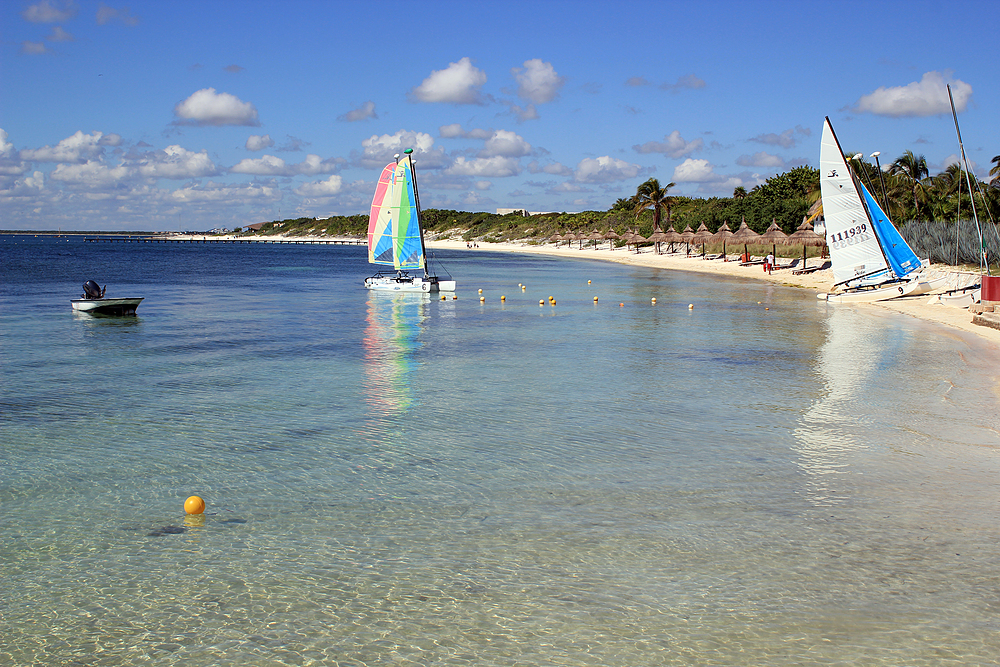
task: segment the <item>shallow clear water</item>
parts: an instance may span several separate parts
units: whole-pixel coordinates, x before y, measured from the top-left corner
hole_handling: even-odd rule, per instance
[[[88,243],[83,240],[0,236],[0,664],[423,665],[991,664],[1000,660],[999,358],[975,338],[878,310],[820,304],[808,290],[610,264],[475,252],[437,253],[459,282],[458,300],[367,293],[359,284],[370,271],[360,247]],[[135,318],[96,318],[71,312],[68,301],[89,278],[108,285],[108,296],[146,296]],[[196,493],[208,501],[203,517],[184,516],[183,499]]]

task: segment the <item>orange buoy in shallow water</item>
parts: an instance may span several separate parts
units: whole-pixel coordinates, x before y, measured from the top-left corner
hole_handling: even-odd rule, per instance
[[[200,496],[191,496],[185,501],[184,508],[186,513],[193,515],[202,514],[205,509],[205,502]]]

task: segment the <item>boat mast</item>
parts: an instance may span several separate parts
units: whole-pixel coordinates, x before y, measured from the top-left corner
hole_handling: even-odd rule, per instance
[[[947,88],[957,134],[960,146],[960,150],[964,169],[966,182],[970,192],[970,198],[980,246],[979,258],[981,275],[984,273],[985,249],[982,232],[979,221],[975,205],[974,194],[971,184],[969,174],[969,167],[965,152],[957,118],[957,114],[952,95],[949,83]]]
[[[409,160],[410,166],[410,171],[413,184],[418,221],[418,225],[420,232],[421,255],[424,262],[424,277],[428,278],[427,262],[424,239],[424,230],[422,222],[420,218],[420,210],[419,195],[415,170],[413,166],[412,156],[413,150],[407,148],[404,152]]]

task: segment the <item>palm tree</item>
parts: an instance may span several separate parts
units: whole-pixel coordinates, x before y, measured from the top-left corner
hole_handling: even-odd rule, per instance
[[[921,155],[917,156],[911,150],[907,150],[904,154],[895,160],[888,169],[890,173],[900,176],[908,183],[912,190],[915,217],[919,212],[920,207],[917,194],[923,190],[923,179],[927,177],[929,173],[925,156]]]
[[[644,210],[653,208],[653,233],[662,231],[660,227],[661,209],[666,208],[667,212],[667,222],[670,223],[670,209],[673,203],[673,197],[667,194],[669,189],[676,185],[673,181],[661,187],[657,178],[651,178],[639,186],[634,199],[637,204],[634,212],[637,218]]]
[[[744,200],[747,196],[747,192],[744,186],[740,186],[734,187],[733,198],[737,200]]]
[[[992,178],[990,182],[992,186],[993,185],[1000,186],[1000,155],[996,155],[991,159],[991,163],[994,164],[989,173]]]
[[[651,178],[639,186],[634,198],[637,203],[635,210],[636,218],[644,211],[649,208],[653,208],[653,233],[661,232],[660,224],[661,208],[667,208],[667,218],[668,224],[670,219],[670,208],[674,198],[667,195],[669,188],[676,186],[673,182],[661,187],[657,178]],[[659,253],[659,242],[656,241],[656,252]]]

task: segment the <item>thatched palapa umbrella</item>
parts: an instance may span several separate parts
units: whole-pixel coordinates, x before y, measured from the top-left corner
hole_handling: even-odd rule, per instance
[[[550,237],[550,241],[554,241],[556,245],[556,247],[558,247],[560,242],[564,240],[565,240],[563,235],[558,233],[557,233],[555,234],[554,234]]]
[[[744,217],[739,228],[731,238],[732,241],[744,243],[744,255],[749,258],[747,247],[749,243],[756,243],[760,236],[759,234],[748,227]]]
[[[614,241],[621,238],[619,234],[617,234],[613,229],[604,234],[604,239],[609,241],[609,248],[612,252],[614,249]]]
[[[713,243],[721,242],[723,246],[722,251],[724,261],[728,261],[726,254],[726,241],[734,235],[729,226],[727,220],[710,239]]]
[[[667,241],[667,236],[664,232],[656,231],[649,237],[645,240],[655,243],[655,250],[656,254],[660,254],[659,249],[659,243]]]
[[[807,246],[813,246],[817,247],[824,246],[826,242],[825,238],[814,231],[812,224],[804,216],[803,221],[795,232],[788,236],[787,243],[792,244],[802,244],[803,248],[803,263],[802,268],[806,269],[806,250]]]
[[[673,252],[673,243],[684,241],[682,235],[676,231],[672,225],[665,230],[666,241],[671,244],[670,252]]]
[[[588,235],[585,239],[594,241],[594,245],[595,251],[597,248],[597,241],[604,240],[605,236],[602,232],[595,230]]]
[[[691,228],[690,225],[687,225],[684,230],[680,233],[681,239],[686,245],[686,254],[690,256],[690,247],[691,239],[694,237],[695,233]]]
[[[712,233],[707,228],[706,223],[701,223],[691,240],[692,243],[698,244],[700,243],[702,247],[702,258],[705,254],[705,244],[712,238]]]
[[[627,235],[626,240],[627,244],[631,244],[635,246],[637,254],[639,251],[638,244],[646,241],[647,239],[641,235],[636,232],[632,232],[631,234]]]
[[[776,220],[772,219],[772,223],[760,238],[762,242],[772,242],[772,254],[776,255],[776,243],[786,243],[788,237],[780,228],[777,224]]]

